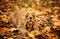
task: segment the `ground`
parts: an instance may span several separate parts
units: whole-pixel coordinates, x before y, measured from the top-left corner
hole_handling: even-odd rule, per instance
[[[58,0],[0,0],[0,39],[49,39],[47,38],[52,39],[60,39],[60,1]]]

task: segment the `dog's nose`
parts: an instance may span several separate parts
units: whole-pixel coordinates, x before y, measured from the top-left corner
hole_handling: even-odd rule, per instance
[[[30,17],[30,22],[32,22],[32,17]]]
[[[32,17],[29,18],[32,19]]]

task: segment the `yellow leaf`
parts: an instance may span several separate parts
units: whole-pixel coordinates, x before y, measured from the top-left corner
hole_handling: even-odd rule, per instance
[[[46,10],[46,11],[51,12],[53,11],[51,10],[53,9],[49,8],[47,9]]]
[[[58,21],[53,23],[55,24],[53,25],[60,26],[60,21]]]
[[[4,32],[9,33],[9,28],[0,28],[0,34],[4,33],[6,33]]]
[[[52,38],[54,39],[58,39],[58,36],[54,37]]]
[[[27,34],[31,37],[35,37],[34,36],[35,31],[31,31],[30,33]]]

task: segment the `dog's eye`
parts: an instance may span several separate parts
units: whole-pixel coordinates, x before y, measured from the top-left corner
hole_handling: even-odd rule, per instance
[[[57,19],[60,20],[60,16],[58,16]]]
[[[28,17],[27,15],[26,18]]]
[[[35,15],[31,15],[34,17],[35,17]]]

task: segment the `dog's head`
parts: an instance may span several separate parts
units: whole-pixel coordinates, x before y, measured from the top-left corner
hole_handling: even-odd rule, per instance
[[[35,20],[35,14],[31,13],[27,13],[26,16],[26,22],[34,22]]]

